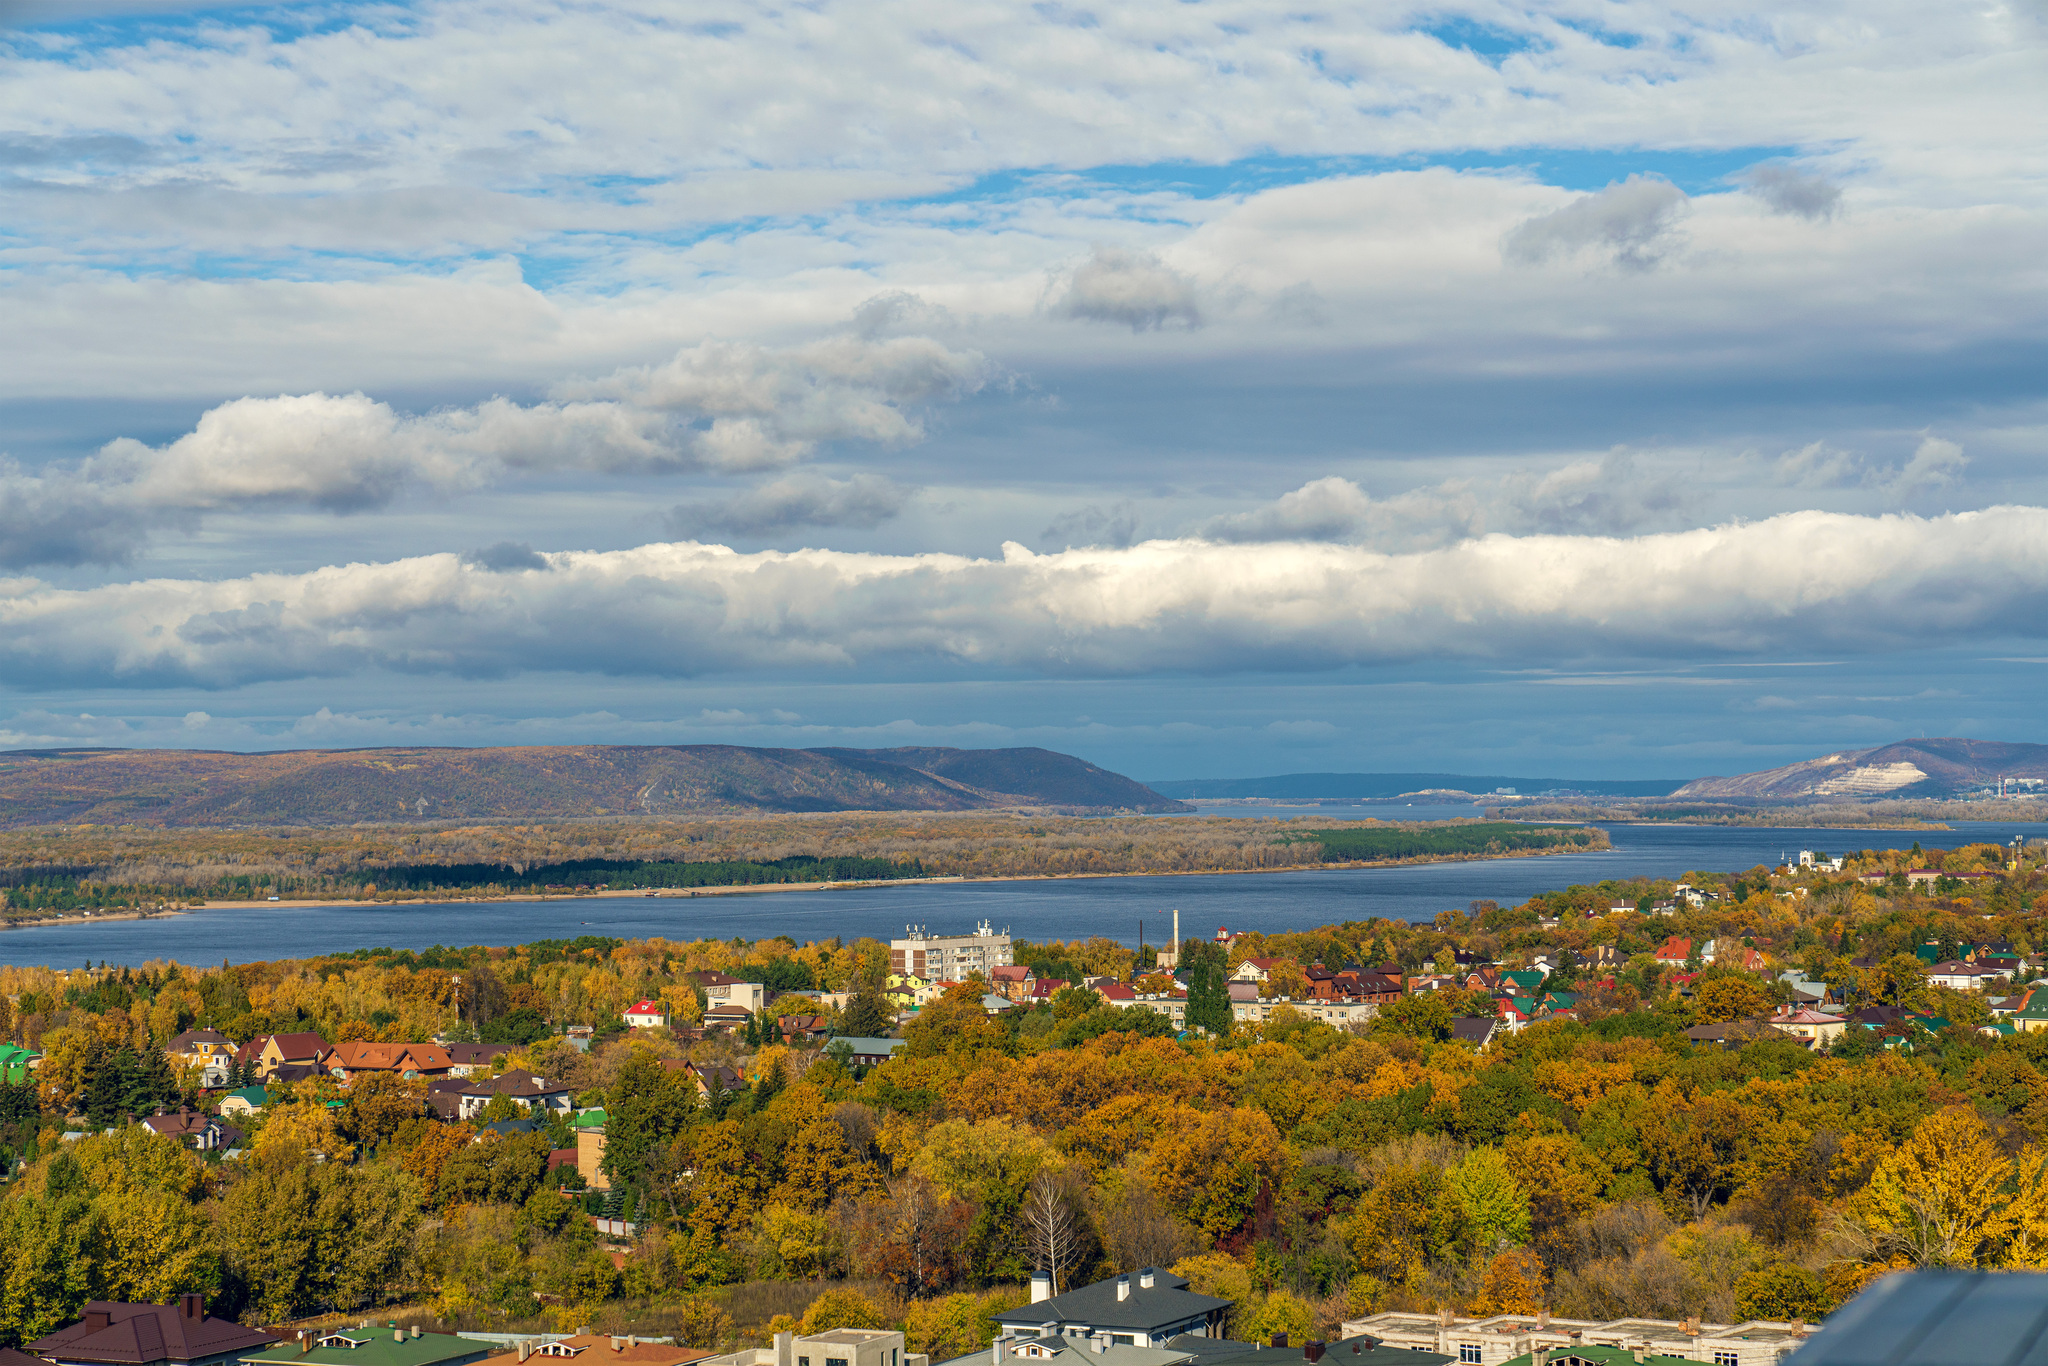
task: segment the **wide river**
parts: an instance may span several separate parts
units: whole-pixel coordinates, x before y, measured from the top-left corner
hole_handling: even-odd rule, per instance
[[[1210,935],[1218,926],[1261,931],[1296,929],[1378,916],[1420,921],[1481,898],[1516,904],[1535,893],[1608,878],[1675,877],[1689,870],[1734,871],[1779,861],[1803,848],[1829,852],[1910,846],[1940,848],[2048,834],[2041,824],[1955,823],[1954,830],[1925,832],[1607,825],[1613,849],[1591,853],[1393,867],[1272,873],[1110,877],[1030,881],[888,885],[864,888],[649,898],[594,898],[425,905],[250,905],[196,911],[156,919],[32,926],[0,931],[0,963],[68,967],[91,961],[136,966],[155,958],[198,964],[306,957],[357,948],[516,943],[589,934],[680,939],[789,936],[798,941],[867,936],[888,940],[914,922],[936,933],[966,933],[981,919],[1035,941],[1106,935],[1135,945],[1142,920],[1146,943],[1165,943],[1177,908],[1183,935]],[[1207,814],[1354,817],[1359,811],[1209,807]],[[1473,813],[1462,807],[1402,810],[1411,820]]]

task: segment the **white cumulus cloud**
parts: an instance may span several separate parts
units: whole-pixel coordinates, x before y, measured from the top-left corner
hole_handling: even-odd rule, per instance
[[[996,670],[1081,675],[1303,670],[1428,658],[1568,661],[1597,656],[1714,657],[1784,650],[1881,651],[2048,621],[2048,508],[2002,507],[1935,517],[1794,513],[1749,523],[1635,537],[1490,535],[1434,550],[1396,554],[1323,542],[1235,545],[1188,539],[1038,555],[1012,543],[1001,560],[937,554],[891,556],[815,550],[742,554],[720,546],[676,542],[613,552],[550,552],[548,573],[501,573],[450,554],[211,582],[161,579],[75,590],[13,580],[0,589],[10,682],[236,686],[261,680],[379,670],[489,676],[532,670],[665,676],[768,670],[859,676],[864,670]]]

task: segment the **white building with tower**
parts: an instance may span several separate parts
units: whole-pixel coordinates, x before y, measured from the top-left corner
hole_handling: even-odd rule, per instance
[[[988,980],[992,968],[1013,965],[1011,936],[1007,928],[999,934],[983,919],[971,935],[935,936],[923,925],[906,926],[906,937],[891,941],[891,971],[898,975],[912,975],[930,981],[960,981],[977,974]]]

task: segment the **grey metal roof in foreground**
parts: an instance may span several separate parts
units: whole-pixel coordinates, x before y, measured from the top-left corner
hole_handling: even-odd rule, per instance
[[[1788,1366],[1981,1366],[2030,1366],[2048,1361],[2048,1274],[2020,1272],[1925,1272],[1892,1275],[1876,1282],[1824,1322],[1816,1333],[1788,1359]]]
[[[1232,1301],[1196,1294],[1187,1289],[1187,1279],[1156,1271],[1152,1288],[1143,1287],[1136,1276],[1129,1279],[1129,1298],[1118,1300],[1118,1280],[1111,1279],[1076,1288],[1043,1301],[992,1315],[995,1322],[1008,1326],[1035,1327],[1048,1323],[1084,1324],[1096,1328],[1153,1331],[1168,1328],[1232,1306]]]

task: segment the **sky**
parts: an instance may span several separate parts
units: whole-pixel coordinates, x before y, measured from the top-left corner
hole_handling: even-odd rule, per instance
[[[627,743],[1045,745],[1144,779],[1346,770],[1664,778],[1738,772],[1921,734],[2048,743],[2048,17],[2041,5],[1608,0],[1283,6],[1235,0],[898,0],[199,4],[160,0],[0,0],[0,748]]]

